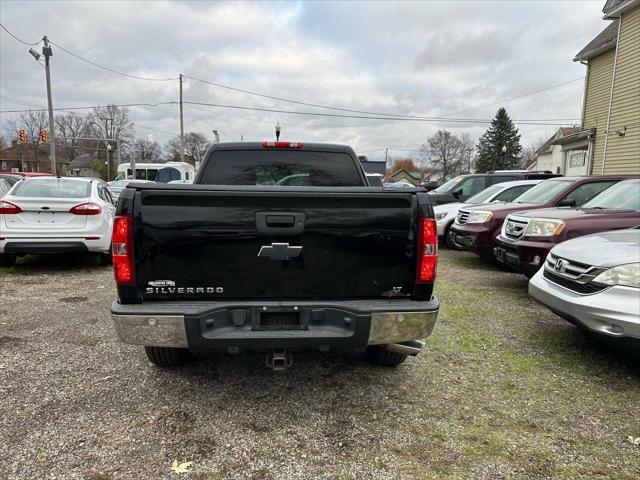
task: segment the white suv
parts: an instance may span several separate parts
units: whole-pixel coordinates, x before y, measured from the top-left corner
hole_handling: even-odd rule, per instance
[[[16,263],[16,257],[31,254],[51,254],[77,252],[92,252],[100,254],[102,264],[109,264],[111,258],[110,253],[111,237],[116,207],[111,196],[102,180],[90,178],[66,177],[39,177],[26,179],[16,184],[0,201],[0,266],[10,266]]]

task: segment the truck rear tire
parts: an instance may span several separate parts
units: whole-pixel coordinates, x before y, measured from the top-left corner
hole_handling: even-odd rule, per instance
[[[387,367],[394,367],[403,363],[406,359],[408,355],[390,351],[381,346],[375,345],[367,347],[367,356],[369,361],[374,364]]]
[[[192,354],[188,349],[164,347],[145,346],[145,351],[150,362],[160,367],[174,367],[183,365],[189,362],[192,358]]]
[[[0,254],[0,267],[11,267],[15,265],[17,258],[18,257],[14,254]]]

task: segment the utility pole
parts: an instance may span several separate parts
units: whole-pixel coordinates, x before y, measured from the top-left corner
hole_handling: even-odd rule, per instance
[[[181,162],[185,162],[185,155],[184,148],[185,150],[184,139],[184,131],[183,108],[183,76],[181,73],[179,76],[179,100],[180,122],[180,154]]]
[[[53,112],[52,99],[49,62],[52,55],[52,51],[46,34],[43,38],[43,43],[42,52],[45,57],[46,86],[47,88],[48,112],[50,136],[50,150],[51,172],[53,176],[57,176],[56,165],[56,142]]]
[[[387,168],[388,154],[388,148],[386,148],[385,151],[385,168]]]

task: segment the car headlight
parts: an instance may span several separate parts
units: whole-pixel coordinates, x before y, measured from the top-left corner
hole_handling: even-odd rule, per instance
[[[487,211],[471,211],[471,212],[466,223],[469,224],[485,223],[491,219],[494,213]]]
[[[565,227],[565,223],[561,220],[553,219],[535,218],[530,221],[525,232],[525,236],[537,236],[546,237],[558,235]]]
[[[640,288],[640,262],[638,263],[633,263],[622,265],[608,269],[597,276],[592,282],[610,285],[621,285]]]
[[[443,219],[447,216],[448,212],[444,212],[440,213],[436,213],[435,216],[436,221],[442,220]]]

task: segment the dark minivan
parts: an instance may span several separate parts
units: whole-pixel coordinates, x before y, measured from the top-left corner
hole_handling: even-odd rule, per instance
[[[432,204],[435,205],[457,202],[462,202],[490,186],[496,184],[509,181],[533,179],[545,179],[560,176],[549,171],[504,170],[500,171],[483,173],[460,175],[448,181],[439,187],[429,192]]]

